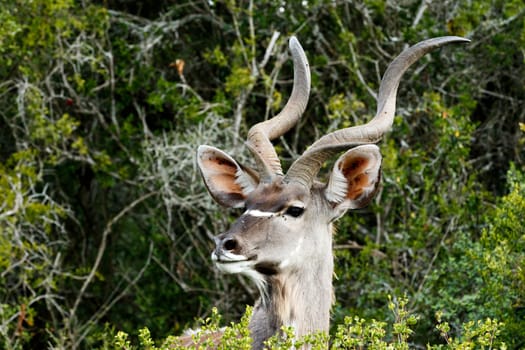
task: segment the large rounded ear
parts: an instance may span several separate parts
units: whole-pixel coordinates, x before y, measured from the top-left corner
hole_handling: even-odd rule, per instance
[[[325,198],[341,211],[360,208],[366,205],[373,199],[379,188],[381,173],[381,163],[382,159],[379,148],[375,145],[363,145],[354,148],[341,155],[335,164],[325,191]]]
[[[242,208],[247,195],[254,190],[258,183],[257,175],[254,172],[239,165],[234,159],[224,152],[214,147],[202,145],[198,147],[197,158],[197,162],[206,186],[209,192],[215,200],[221,205],[234,208]]]

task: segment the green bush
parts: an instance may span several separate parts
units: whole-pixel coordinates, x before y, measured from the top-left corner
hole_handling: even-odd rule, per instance
[[[283,327],[280,334],[274,336],[266,342],[267,350],[288,350],[308,346],[312,349],[361,349],[406,350],[412,348],[411,337],[413,333],[413,327],[419,319],[405,310],[409,299],[401,298],[396,302],[389,300],[389,308],[395,318],[395,322],[391,324],[374,320],[367,320],[357,317],[346,316],[342,324],[337,325],[337,329],[334,335],[330,337],[326,334],[319,333],[306,336],[295,340],[293,328],[289,327]],[[123,349],[127,350],[138,349],[150,350],[185,349],[206,349],[210,348],[240,350],[250,349],[251,339],[249,335],[248,324],[251,316],[252,308],[248,307],[240,323],[232,323],[227,327],[219,328],[220,316],[215,308],[211,317],[200,321],[202,327],[190,336],[194,345],[183,346],[180,339],[172,336],[160,341],[154,341],[148,329],[144,328],[140,330],[137,340],[132,341],[125,332],[107,332],[105,349]],[[477,322],[471,321],[464,324],[460,333],[455,338],[450,335],[450,324],[440,321],[435,327],[440,333],[444,343],[438,344],[426,344],[427,349],[441,350],[446,349],[507,349],[506,344],[498,340],[499,335],[504,324],[493,319],[488,318]],[[208,335],[218,331],[224,333],[217,343],[214,343]]]
[[[478,241],[465,235],[452,246],[447,258],[440,267],[434,270],[430,279],[430,288],[440,291],[435,303],[426,305],[433,310],[440,310],[441,316],[448,320],[453,329],[460,329],[461,323],[471,320],[480,320],[488,317],[504,320],[504,326],[500,328],[501,336],[511,348],[518,348],[525,344],[525,320],[523,311],[525,296],[524,273],[523,269],[525,253],[525,225],[520,218],[525,211],[525,175],[512,166],[508,174],[508,183],[509,193],[501,199],[495,207],[485,213],[485,226]]]

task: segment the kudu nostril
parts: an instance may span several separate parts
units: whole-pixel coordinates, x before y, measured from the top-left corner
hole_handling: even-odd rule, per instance
[[[229,238],[223,242],[223,249],[227,251],[232,251],[236,249],[237,249],[238,245],[237,241],[235,239]]]

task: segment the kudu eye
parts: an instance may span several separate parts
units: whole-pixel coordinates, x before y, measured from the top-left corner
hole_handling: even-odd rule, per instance
[[[296,218],[302,215],[304,211],[304,208],[302,207],[295,206],[292,206],[288,207],[285,213],[285,214]]]

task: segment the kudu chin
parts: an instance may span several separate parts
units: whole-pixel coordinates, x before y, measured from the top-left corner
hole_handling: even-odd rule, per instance
[[[392,126],[395,110],[397,88],[404,72],[423,55],[441,46],[451,43],[464,43],[470,41],[460,37],[448,36],[425,40],[403,51],[388,67],[381,82],[377,99],[378,107],[375,117],[366,124],[342,129],[323,136],[312,144],[284,173],[278,156],[271,142],[291,129],[298,121],[307,106],[310,90],[310,71],[305,53],[295,37],[291,37],[289,44],[294,70],[293,89],[289,100],[281,112],[273,118],[255,125],[249,130],[246,145],[253,155],[257,170],[241,165],[225,152],[210,146],[199,146],[197,155],[198,165],[209,193],[222,206],[245,209],[229,230],[215,237],[216,247],[211,256],[219,270],[228,273],[241,273],[252,279],[259,289],[261,297],[256,305],[249,325],[254,349],[263,349],[264,341],[279,331],[283,325],[292,326],[297,337],[310,333],[329,330],[330,307],[333,301],[332,281],[333,269],[332,238],[332,223],[350,209],[361,208],[369,203],[378,191],[381,175],[381,156],[379,148],[375,145]],[[315,178],[326,160],[340,154],[324,184]]]

